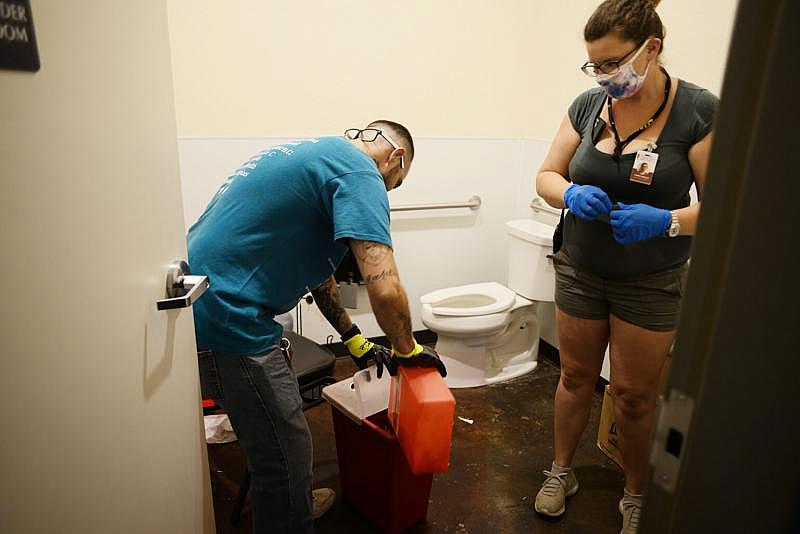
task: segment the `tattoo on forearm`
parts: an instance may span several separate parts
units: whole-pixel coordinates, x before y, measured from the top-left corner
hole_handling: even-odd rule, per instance
[[[377,274],[371,274],[366,276],[364,280],[368,284],[375,281],[384,280],[389,278],[393,278],[397,279],[398,277],[397,273],[392,269],[386,269]]]
[[[401,324],[403,329],[401,333],[407,333],[412,332],[412,324],[410,316],[402,312],[399,312],[397,317]]]
[[[379,321],[380,325],[393,345],[403,351],[413,349],[413,345],[408,344],[412,341],[413,332],[410,315],[401,311],[397,311],[396,313],[387,317],[388,321]]]
[[[333,279],[330,279],[311,292],[314,297],[318,307],[322,313],[329,322],[341,335],[351,328],[352,324],[349,316],[342,306],[338,291]]]
[[[412,332],[412,323],[406,295],[402,287],[397,284],[397,290],[388,296],[384,295],[382,298],[370,299],[373,310],[380,326],[393,346],[402,351],[411,350]]]
[[[367,241],[356,241],[356,252],[359,259],[363,262],[370,265],[378,265],[385,259],[389,252],[389,247],[383,244]]]

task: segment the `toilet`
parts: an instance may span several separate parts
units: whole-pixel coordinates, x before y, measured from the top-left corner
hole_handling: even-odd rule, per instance
[[[519,219],[506,222],[505,227],[508,237],[508,262],[507,285],[494,282],[477,283],[436,290],[421,296],[422,321],[426,327],[437,334],[436,350],[447,367],[448,373],[446,380],[450,388],[473,387],[502,382],[532,371],[536,368],[539,344],[539,323],[537,319],[537,303],[554,301],[554,272],[551,259],[554,225],[532,219]]]

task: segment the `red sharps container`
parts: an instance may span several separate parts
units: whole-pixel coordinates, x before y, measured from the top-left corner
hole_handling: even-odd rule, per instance
[[[392,378],[389,399],[389,420],[408,461],[412,473],[418,474],[440,472],[448,470],[455,408],[455,400],[446,383],[437,370],[429,368],[400,367],[396,376]]]
[[[375,375],[375,368],[357,372],[353,379],[345,380],[324,388],[323,395],[331,405],[339,468],[343,497],[353,505],[383,531],[397,534],[426,518],[433,476],[432,472],[421,474],[413,473],[399,442],[388,421],[387,408],[390,386],[388,373],[379,381]]]

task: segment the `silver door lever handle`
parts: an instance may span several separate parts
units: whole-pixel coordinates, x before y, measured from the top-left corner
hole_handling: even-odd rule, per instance
[[[177,260],[171,264],[168,270],[166,284],[166,291],[168,298],[157,300],[157,310],[165,310],[190,307],[206,290],[210,286],[210,282],[207,276],[203,275],[191,275],[188,264],[182,260]]]

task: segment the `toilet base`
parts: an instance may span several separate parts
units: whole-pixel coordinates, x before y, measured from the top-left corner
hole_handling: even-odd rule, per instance
[[[535,320],[528,319],[524,324],[530,336],[518,337],[512,343],[502,342],[507,340],[506,336],[498,336],[471,338],[452,337],[439,333],[435,349],[447,367],[448,375],[445,380],[450,388],[463,388],[476,387],[503,382],[523,375],[536,369],[539,345],[538,326]],[[516,329],[520,325],[512,325]]]
[[[502,368],[497,374],[493,375],[487,374],[485,382],[487,384],[501,383],[523,375],[533,371],[538,367],[538,361],[534,360]]]

